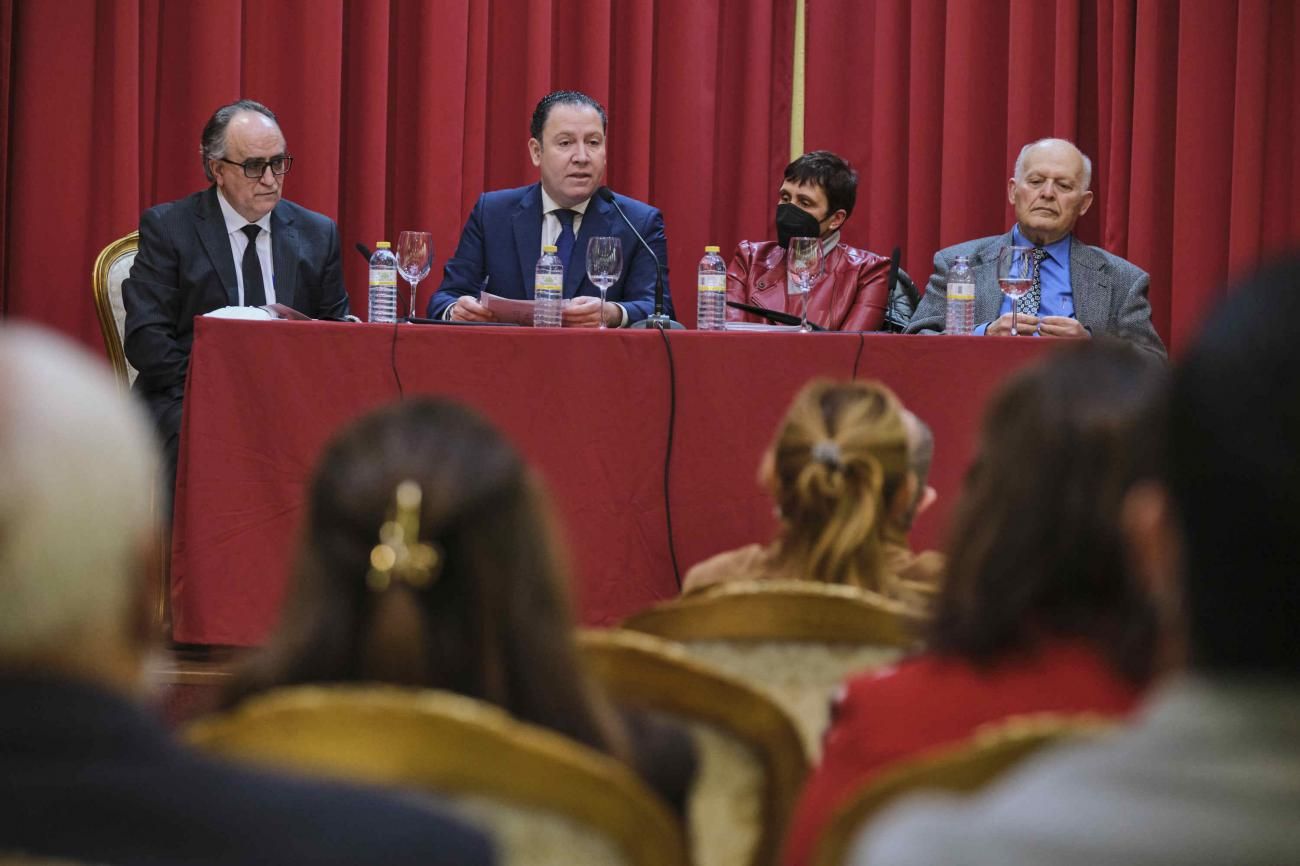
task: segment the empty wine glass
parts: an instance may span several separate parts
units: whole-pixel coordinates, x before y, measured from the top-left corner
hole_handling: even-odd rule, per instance
[[[408,322],[416,317],[416,296],[418,284],[430,273],[433,260],[433,245],[431,233],[422,231],[402,231],[399,236],[396,252],[398,271],[410,286],[410,303],[408,309]]]
[[[601,310],[599,328],[606,328],[604,309],[607,291],[621,276],[623,265],[623,258],[620,239],[616,237],[593,237],[588,242],[586,262],[588,278],[599,288],[601,301]]]
[[[1018,300],[1032,288],[1034,246],[1002,246],[999,252],[997,277],[1000,289],[1011,300],[1012,320],[1012,336],[1018,336],[1017,313]]]
[[[823,252],[820,238],[796,237],[790,240],[787,253],[788,293],[798,292],[801,296],[801,331],[806,332],[813,330],[807,321],[807,302],[812,284],[820,275],[823,267]]]

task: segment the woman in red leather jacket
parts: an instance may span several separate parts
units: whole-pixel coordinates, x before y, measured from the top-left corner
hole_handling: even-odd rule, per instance
[[[823,272],[813,283],[808,299],[808,320],[830,331],[877,331],[884,324],[889,294],[890,259],[840,243],[840,228],[852,213],[856,198],[858,173],[841,157],[828,151],[811,151],[786,166],[776,214],[777,241],[742,241],[735,251],[727,274],[727,299],[797,316],[801,313],[799,296],[787,294],[785,255],[791,237],[821,237],[825,262]],[[729,321],[766,322],[763,317],[729,307]]]

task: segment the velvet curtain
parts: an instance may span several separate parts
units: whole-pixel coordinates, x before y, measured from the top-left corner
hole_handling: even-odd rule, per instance
[[[245,95],[276,110],[296,163],[286,182],[286,197],[337,218],[345,247],[345,278],[356,310],[366,307],[365,263],[351,246],[390,238],[405,228],[426,228],[435,234],[435,272],[420,288],[420,308],[435,288],[469,210],[482,191],[537,180],[526,149],[531,112],[539,96],[557,87],[585,90],[605,104],[610,113],[608,182],[613,188],[662,207],[668,227],[670,264],[683,319],[694,323],[694,268],[707,242],[725,246],[765,232],[776,177],[788,159],[793,0],[186,0],[0,0],[0,155],[6,166],[0,215],[4,314],[47,323],[98,348],[100,340],[89,287],[90,267],[102,246],[137,227],[140,210],[204,187],[197,139],[214,107]]]
[[[960,241],[1004,232],[1014,221],[1005,186],[1021,145],[1046,135],[1073,139],[1093,158],[1095,202],[1078,227],[1082,238],[1132,260],[1151,274],[1151,297],[1157,330],[1174,349],[1184,345],[1230,275],[1300,241],[1300,87],[1295,54],[1300,38],[1300,10],[1287,0],[808,0],[805,148],[829,148],[848,156],[861,170],[858,209],[844,231],[848,241],[886,254],[901,245],[905,267],[920,283],[929,277],[934,251]]]
[[[141,209],[203,187],[196,140],[212,108],[245,94],[276,109],[296,160],[285,191],[294,200],[338,218],[345,246],[345,275],[356,308],[365,308],[365,267],[350,247],[418,227],[433,230],[438,262],[420,294],[427,298],[479,192],[536,179],[525,148],[530,111],[540,94],[557,87],[583,88],[610,108],[609,185],[664,209],[679,316],[694,321],[694,268],[704,245],[770,236],[776,181],[788,158],[795,0],[0,0],[0,302],[6,315],[43,321],[96,347],[100,341],[88,285],[90,266],[101,247],[136,226]],[[1177,349],[1232,272],[1300,239],[1300,10],[1286,0],[807,0],[805,148],[837,149],[857,164],[864,180],[846,240],[886,254],[900,244],[908,270],[924,283],[935,249],[1010,226],[1004,184],[1022,143],[1045,134],[1072,137],[1094,158],[1096,200],[1079,233],[1148,269],[1157,329]]]

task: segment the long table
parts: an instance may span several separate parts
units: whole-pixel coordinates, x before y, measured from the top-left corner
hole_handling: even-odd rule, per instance
[[[883,381],[935,429],[936,451],[931,481],[941,494],[937,506],[922,516],[912,536],[916,546],[935,546],[969,460],[984,400],[1001,378],[1045,351],[1046,340],[841,334],[603,331],[199,319],[189,372],[178,474],[172,567],[173,637],[183,643],[256,646],[277,621],[313,464],[334,431],[373,407],[416,393],[446,396],[473,406],[499,427],[543,476],[571,551],[576,607],[583,623],[606,624],[677,592],[676,573],[719,551],[773,537],[773,505],[756,481],[757,465],[794,393],[812,377],[869,378]]]

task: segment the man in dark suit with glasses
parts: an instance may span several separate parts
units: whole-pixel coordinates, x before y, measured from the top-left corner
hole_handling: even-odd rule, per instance
[[[211,186],[186,198],[152,207],[141,216],[139,251],[122,291],[126,314],[124,346],[127,359],[139,373],[133,389],[144,399],[157,423],[171,475],[174,480],[184,386],[193,338],[193,318],[223,307],[283,304],[313,318],[339,318],[350,312],[341,274],[339,233],[334,221],[282,198],[284,178],[294,162],[274,114],[264,104],[242,99],[217,109],[204,127],[201,140],[202,167]]]

